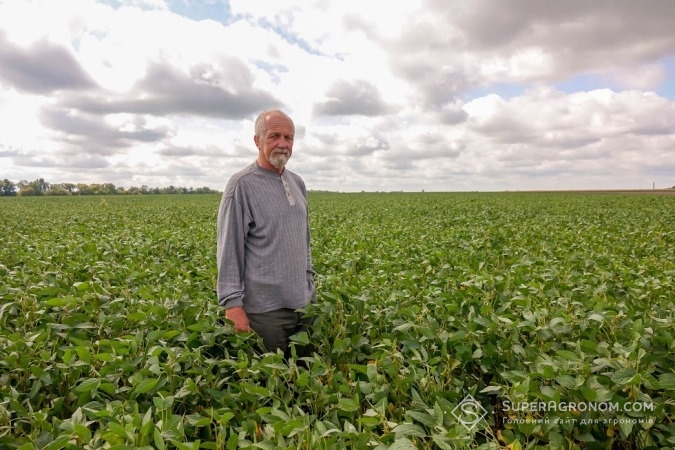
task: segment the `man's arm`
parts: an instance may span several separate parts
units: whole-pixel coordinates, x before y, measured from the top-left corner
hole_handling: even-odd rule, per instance
[[[246,215],[233,193],[227,189],[221,200],[218,214],[217,229],[217,264],[218,268],[217,289],[218,303],[226,309],[225,316],[234,323],[236,331],[250,331],[248,319],[243,309],[244,286],[245,248],[245,242],[249,227]]]
[[[234,325],[235,331],[240,332],[250,332],[251,330],[248,318],[242,306],[236,306],[238,307],[226,308],[225,313],[226,318],[232,321]]]
[[[307,210],[307,222],[306,226],[307,244],[307,276],[309,285],[314,286],[314,277],[316,273],[313,267],[311,252],[311,234],[309,218],[309,204]],[[310,302],[315,304],[317,301],[317,297],[316,290],[314,290],[311,297]],[[303,181],[301,184],[303,194],[307,203],[307,195],[305,186]]]

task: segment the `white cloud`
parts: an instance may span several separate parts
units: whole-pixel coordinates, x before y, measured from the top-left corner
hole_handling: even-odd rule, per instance
[[[666,70],[663,63],[652,63],[637,67],[625,68],[621,68],[609,73],[610,78],[616,81],[622,87],[628,89],[633,89],[649,91],[657,89],[667,78]]]
[[[289,168],[303,175],[310,189],[355,190],[455,190],[648,187],[674,185],[675,100],[658,94],[674,75],[663,62],[675,55],[675,34],[669,20],[675,13],[675,2],[652,0],[648,7],[628,0],[554,3],[535,0],[505,0],[499,3],[427,0],[394,3],[381,1],[230,1],[231,22],[196,20],[171,12],[172,2],[129,0],[113,6],[92,0],[76,0],[66,3],[39,0],[0,3],[0,121],[14,125],[0,136],[1,177],[17,180],[43,177],[51,181],[113,182],[119,185],[222,187],[229,175],[254,159],[253,119],[264,107],[284,107],[294,118],[299,137]],[[513,96],[499,96],[499,85],[518,86]],[[591,78],[597,85],[590,88],[574,81]],[[568,82],[567,94],[555,85]]]

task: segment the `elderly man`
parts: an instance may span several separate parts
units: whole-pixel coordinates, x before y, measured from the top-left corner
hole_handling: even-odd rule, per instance
[[[278,110],[270,110],[262,113],[256,120],[254,141],[259,153],[256,161],[232,176],[227,184],[221,200],[218,216],[217,262],[218,266],[217,293],[219,304],[225,308],[225,316],[234,323],[235,330],[244,332],[252,330],[261,336],[266,350],[273,352],[280,348],[288,357],[290,336],[307,328],[309,322],[297,310],[316,300],[310,249],[310,237],[306,188],[302,179],[284,167],[292,154],[295,130],[294,123],[288,115]]]

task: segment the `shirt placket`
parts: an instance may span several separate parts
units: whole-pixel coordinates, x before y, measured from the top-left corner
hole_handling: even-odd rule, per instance
[[[294,206],[296,203],[294,198],[290,190],[290,188],[288,184],[283,175],[281,175],[280,178],[285,191],[286,197],[290,206]]]

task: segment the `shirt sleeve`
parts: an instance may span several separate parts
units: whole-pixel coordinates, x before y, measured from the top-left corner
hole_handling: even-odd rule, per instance
[[[299,178],[299,185],[302,193],[305,198],[305,202],[308,206],[307,207],[307,213],[306,234],[307,256],[307,268],[308,276],[313,276],[315,273],[312,263],[311,250],[311,235],[309,217],[309,205],[307,200],[307,196],[306,187],[303,181]]]
[[[307,269],[306,267],[307,274],[307,278],[308,286],[310,286],[311,291],[311,296],[310,303],[317,303],[317,296],[314,283],[314,277],[316,273],[313,267],[311,252],[311,234],[309,216],[309,207],[308,205],[307,218],[307,229],[306,234],[307,238]],[[304,196],[307,200],[306,186],[305,188],[304,182],[301,182],[301,188]]]
[[[221,200],[218,214],[217,227],[217,265],[218,269],[217,284],[217,295],[219,305],[228,308],[243,306],[244,290],[245,244],[250,225],[246,212],[242,206],[242,202],[237,199],[234,192],[226,191]]]

